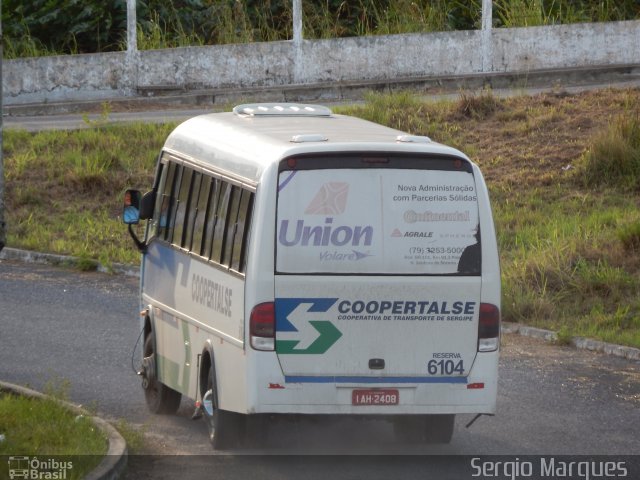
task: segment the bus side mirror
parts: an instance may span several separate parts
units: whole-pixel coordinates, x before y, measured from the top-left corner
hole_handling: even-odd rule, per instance
[[[123,222],[128,225],[134,225],[139,223],[140,219],[140,211],[141,195],[140,191],[136,190],[127,190],[124,195],[123,216]]]
[[[144,253],[146,250],[146,246],[137,236],[132,226],[138,224],[141,218],[141,207],[144,207],[144,200],[139,190],[130,190],[125,191],[123,210],[123,222],[128,225],[128,231],[136,246],[140,252]]]
[[[154,211],[155,207],[156,191],[149,191],[143,195],[140,204],[140,212],[139,216],[140,220],[146,220],[152,218]]]

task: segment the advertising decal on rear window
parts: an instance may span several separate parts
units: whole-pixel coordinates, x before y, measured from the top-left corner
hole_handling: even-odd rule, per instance
[[[473,174],[464,171],[367,169],[329,169],[322,170],[284,171],[280,173],[279,186],[277,230],[277,271],[283,273],[460,274],[476,275],[480,273],[480,240],[477,199]]]

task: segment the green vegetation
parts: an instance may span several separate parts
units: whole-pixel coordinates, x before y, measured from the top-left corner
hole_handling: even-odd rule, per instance
[[[131,185],[148,186],[158,151],[165,138],[175,125],[153,125],[133,124],[125,126],[113,125],[101,121],[89,128],[77,131],[50,131],[33,134],[22,131],[6,131],[4,137],[6,196],[9,200],[11,231],[8,235],[7,244],[27,249],[71,254],[82,258],[87,270],[95,267],[94,259],[108,265],[112,262],[138,263],[138,254],[123,237],[123,227],[119,220],[121,209],[119,202],[126,187]]]
[[[498,98],[489,91],[462,93],[457,101],[428,102],[405,92],[388,95],[371,94],[363,105],[335,109],[341,113],[351,114],[458,147],[479,163],[489,186],[499,242],[503,281],[503,319],[562,331],[562,337],[584,335],[640,348],[640,168],[638,115],[640,111],[640,89],[595,91],[572,95],[550,93],[531,97]],[[89,261],[136,263],[139,256],[120,221],[122,194],[127,187],[150,188],[155,158],[172,125],[109,125],[105,118],[92,128],[74,132],[44,132],[33,134],[10,130],[5,133],[5,165],[7,180],[8,246],[77,255]]]
[[[49,55],[59,53],[82,53],[114,50],[126,29],[126,0],[92,0],[88,1],[68,0],[34,0],[27,2],[20,0],[2,0],[2,17],[3,39],[5,47],[4,55],[8,58],[39,55]]]
[[[140,429],[133,426],[124,419],[119,419],[114,426],[126,442],[127,448],[129,454],[141,454],[148,453],[148,447],[145,435],[146,431],[146,425],[143,425]]]
[[[554,0],[494,0],[494,18],[497,26],[506,27],[520,27],[604,21],[617,21],[637,18],[640,13],[637,2],[609,0],[601,1],[576,1]]]
[[[292,0],[137,0],[138,46],[141,50],[196,45],[286,40],[292,38]],[[3,0],[2,19],[5,46],[4,55],[8,58],[60,54],[114,51],[126,48],[126,0],[55,1],[37,0],[26,2],[19,0]],[[348,2],[343,0],[302,1],[304,38],[326,38],[403,33],[478,29],[481,21],[481,0],[357,0]],[[582,22],[627,20],[640,18],[640,4],[635,0],[494,0],[494,26],[499,27],[517,27]]]
[[[58,462],[71,462],[72,468],[68,469],[66,478],[73,479],[83,478],[86,474],[98,465],[107,451],[108,445],[104,434],[86,417],[71,411],[58,400],[67,400],[66,389],[48,389],[47,393],[54,396],[44,399],[22,397],[0,391],[0,433],[4,434],[5,440],[0,443],[0,456],[18,455],[19,456],[38,457],[43,461],[54,455]],[[0,473],[6,468],[6,463],[0,467]]]
[[[582,179],[586,187],[600,187],[604,186],[615,187],[620,185],[627,188],[632,188],[640,186],[640,112],[630,112],[614,119],[612,125],[595,139],[591,148],[586,154],[580,168]]]

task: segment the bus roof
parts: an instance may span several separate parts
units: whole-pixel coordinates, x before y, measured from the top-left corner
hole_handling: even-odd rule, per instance
[[[258,182],[264,169],[288,156],[296,154],[350,151],[376,151],[424,153],[464,156],[457,150],[431,141],[426,137],[408,135],[404,132],[354,117],[335,114],[325,107],[282,103],[243,105],[236,107],[233,112],[215,113],[197,116],[182,123],[170,134],[165,143],[164,150],[178,155],[196,163],[229,173],[253,182]],[[301,112],[295,110],[306,109]]]

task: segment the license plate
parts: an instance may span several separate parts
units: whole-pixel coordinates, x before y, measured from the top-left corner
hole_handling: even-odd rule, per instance
[[[370,389],[366,390],[352,390],[352,405],[397,405],[399,402],[399,394],[397,389]]]

